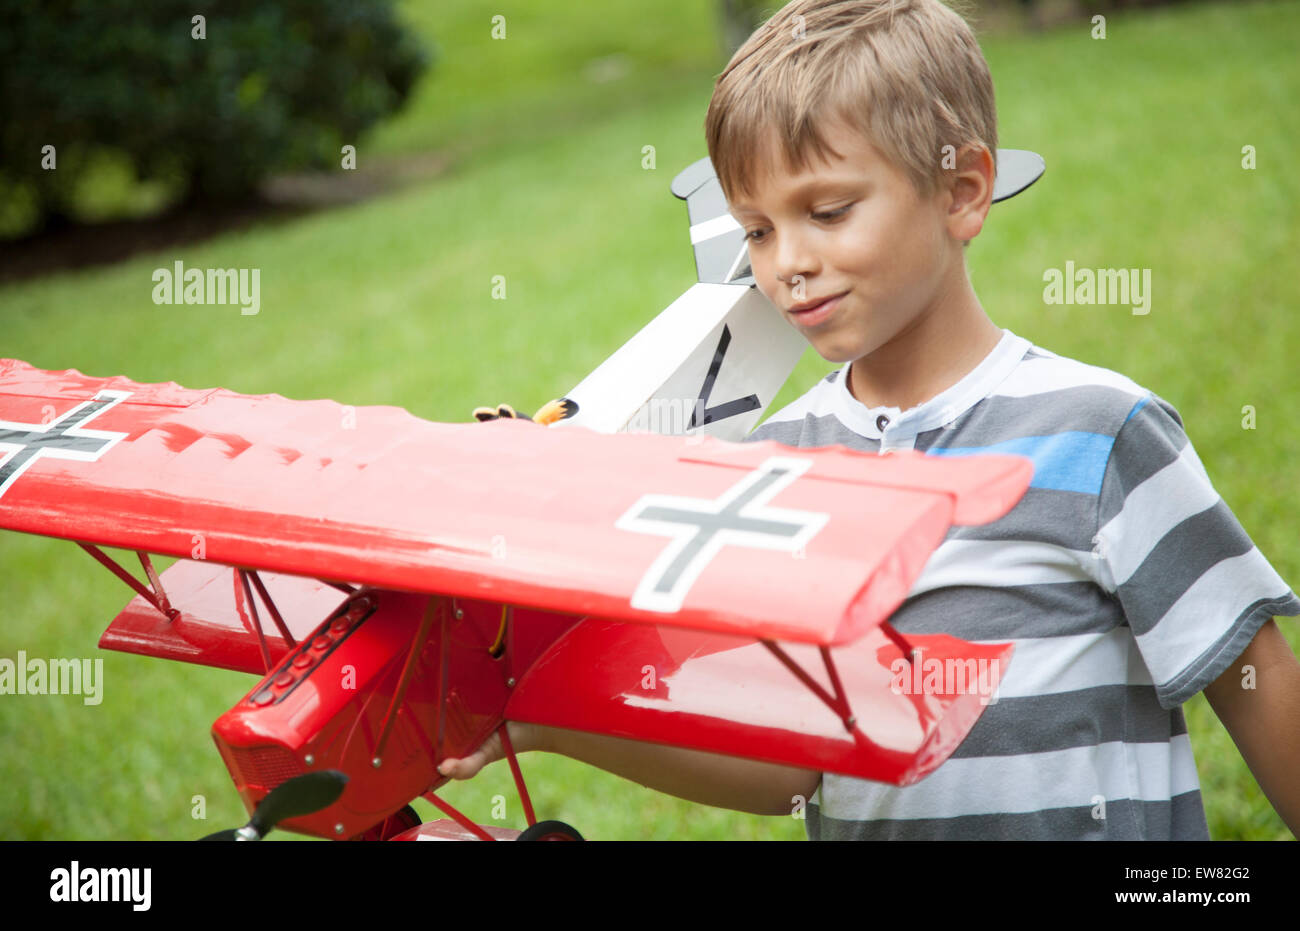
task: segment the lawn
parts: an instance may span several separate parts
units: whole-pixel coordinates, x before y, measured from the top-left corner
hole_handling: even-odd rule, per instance
[[[450,152],[449,170],[389,195],[91,269],[0,287],[0,354],[49,368],[304,398],[331,397],[350,404],[398,404],[429,420],[467,420],[474,405],[508,401],[527,411],[570,388],[694,280],[684,205],[667,191],[675,172],[705,154],[701,127],[719,60],[711,4],[673,0],[649,14],[628,4],[595,14],[591,4],[547,4],[545,14],[479,2],[406,4],[409,21],[438,45],[441,61],[404,114],[358,145],[359,158]],[[1298,125],[1300,3],[1225,3],[1111,16],[1105,40],[1092,39],[1087,24],[983,40],[998,91],[1001,144],[1040,151],[1049,171],[1025,196],[998,207],[968,254],[973,281],[994,321],[1055,352],[1125,373],[1176,405],[1215,485],[1264,554],[1293,586],[1300,577],[1300,541],[1295,534],[1300,379],[1290,349],[1300,345],[1300,284],[1290,271],[1300,244],[1300,180],[1291,165]],[[0,838],[187,838],[244,821],[243,810],[206,731],[253,683],[238,674],[95,650],[97,635],[126,600],[126,590],[71,544],[0,533],[0,576],[7,601],[0,656],[104,657],[103,704],[86,707],[79,697],[0,696]],[[532,754],[523,760],[539,813],[571,822],[591,838],[800,838],[802,822],[714,810],[671,799],[571,761]],[[1289,838],[1202,696],[1185,706],[1213,838]],[[243,317],[237,307],[154,305],[151,273],[178,260],[195,267],[259,267],[262,311]],[[1147,316],[1121,306],[1045,305],[1042,274],[1069,261],[1078,267],[1150,268],[1154,298]],[[511,799],[504,825],[523,826],[503,763],[446,794],[472,816],[490,822],[493,795]],[[791,401],[831,366],[809,352],[777,401]],[[491,40],[491,16],[505,10],[507,39]],[[1254,146],[1257,168],[1242,168],[1242,147]],[[1295,620],[1279,621],[1293,645],[1300,645]],[[505,276],[507,299],[492,298],[494,277]],[[654,146],[656,168],[643,168],[644,147]],[[191,817],[201,795],[207,820]]]

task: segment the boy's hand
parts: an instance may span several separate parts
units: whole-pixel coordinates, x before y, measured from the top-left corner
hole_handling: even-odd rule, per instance
[[[507,404],[499,404],[496,408],[488,407],[476,407],[472,414],[480,423],[498,419],[518,419],[536,422],[546,425],[571,417],[578,412],[578,405],[569,398],[555,399],[542,406],[533,417],[518,413],[513,407]]]
[[[485,422],[497,419],[516,419],[531,420],[532,418],[517,413],[513,407],[507,404],[500,404],[495,408],[484,406],[475,408],[471,414],[480,422]]]
[[[461,780],[472,778],[487,765],[505,757],[499,731],[495,730],[476,751],[462,758],[446,758],[438,765],[438,771],[442,775]],[[539,730],[536,726],[519,722],[507,722],[508,732],[511,744],[517,754],[530,750],[543,749],[543,743]]]

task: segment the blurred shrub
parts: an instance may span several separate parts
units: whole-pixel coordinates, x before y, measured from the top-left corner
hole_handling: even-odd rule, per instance
[[[253,193],[259,180],[276,170],[340,165],[342,145],[355,144],[364,130],[402,105],[430,56],[398,22],[389,0],[211,0],[200,4],[168,0],[6,0],[0,4],[0,228],[29,227],[78,215],[79,188],[98,165],[127,163],[138,182],[164,182],[181,198],[192,200],[238,199]],[[42,169],[44,146],[55,146],[56,170]],[[204,15],[205,38],[196,37],[195,15]]]

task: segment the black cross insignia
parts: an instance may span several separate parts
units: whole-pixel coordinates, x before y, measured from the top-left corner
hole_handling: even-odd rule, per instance
[[[619,529],[671,537],[672,541],[644,574],[631,601],[632,606],[644,610],[671,613],[679,610],[692,584],[724,545],[733,545],[798,552],[828,522],[829,514],[771,507],[766,503],[813,465],[811,460],[773,456],[714,500],[659,494],[645,495],[615,523]]]
[[[19,476],[39,458],[46,457],[80,461],[95,461],[127,434],[83,429],[84,425],[99,414],[130,396],[130,392],[102,390],[93,400],[81,403],[47,425],[0,421],[0,497],[4,494]]]
[[[761,408],[757,395],[753,394],[717,405],[711,408],[707,406],[731,339],[729,327],[724,324],[720,338],[698,398],[688,426],[688,430]]]

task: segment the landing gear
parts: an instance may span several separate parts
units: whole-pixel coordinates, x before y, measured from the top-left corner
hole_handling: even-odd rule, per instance
[[[406,805],[377,825],[350,839],[358,841],[381,841],[388,840],[412,828],[419,826],[422,822],[419,815],[412,806]]]
[[[538,822],[519,767],[515,752],[509,738],[507,726],[504,721],[497,730],[517,789],[528,827],[516,836],[517,840],[545,840],[582,841],[582,837],[573,827],[563,822],[552,820]],[[436,806],[453,821],[471,835],[482,840],[496,839],[484,827],[475,823],[437,795],[433,789],[421,796]]]
[[[552,820],[538,822],[530,826],[519,834],[517,841],[582,841],[583,837],[571,826],[564,822]]]

